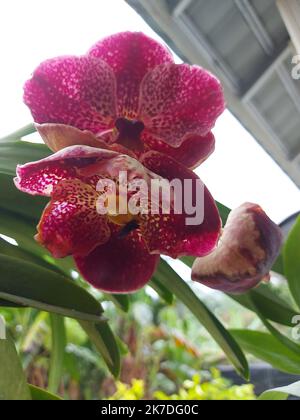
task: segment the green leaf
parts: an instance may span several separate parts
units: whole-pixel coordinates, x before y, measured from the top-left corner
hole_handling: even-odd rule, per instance
[[[271,321],[278,323],[285,326],[292,327],[292,320],[297,313],[286,302],[277,295],[275,293],[269,285],[261,285],[259,288],[252,290],[252,292],[241,295],[229,295],[231,298],[246,308],[256,313],[255,307],[253,303],[259,307],[263,316]]]
[[[174,300],[174,296],[173,295],[168,288],[165,287],[163,283],[159,280],[159,274],[157,274],[155,273],[148,285],[153,288],[156,292],[168,305],[172,305]]]
[[[283,256],[284,255],[280,254],[274,264],[272,268],[272,272],[273,271],[277,273],[282,275],[283,276],[285,275],[284,270],[284,263]]]
[[[300,382],[297,382],[290,385],[283,387],[277,388],[264,392],[258,399],[262,401],[287,400],[288,396],[292,396],[300,398]]]
[[[50,361],[49,377],[48,390],[52,393],[56,393],[58,390],[62,379],[63,373],[63,366],[64,358],[66,343],[66,333],[65,329],[64,318],[55,314],[51,314],[50,316],[52,336],[51,356]]]
[[[126,313],[129,311],[130,303],[130,299],[128,295],[124,294],[105,294],[109,300],[113,302],[116,306],[124,312]]]
[[[0,255],[0,298],[9,301],[47,311],[52,312],[73,318],[93,321],[99,323],[102,319],[102,307],[88,292],[64,276],[60,274],[37,265],[8,256]]]
[[[290,290],[294,299],[300,309],[300,245],[300,217],[298,217],[297,221],[288,238],[286,244],[284,248],[284,260],[285,274],[288,281]]]
[[[218,202],[216,202],[222,221],[224,227],[225,223],[226,224],[228,217],[231,211],[229,208],[222,204]]]
[[[96,348],[102,356],[108,367],[111,373],[116,377],[118,377],[120,372],[120,350],[116,339],[108,324],[97,324],[90,322],[82,321],[78,321]]]
[[[8,135],[0,139],[0,142],[13,142],[17,141],[26,136],[35,132],[36,131],[35,127],[33,123],[31,123],[27,125]]]
[[[17,215],[25,216],[27,220],[32,220],[36,224],[37,224],[43,210],[49,200],[43,197],[33,196],[21,192],[15,187],[12,176],[6,175],[0,173],[0,208],[12,212]]]
[[[21,363],[14,344],[10,336],[8,335],[6,340],[0,340],[0,400],[30,400],[31,398],[30,392],[26,382],[25,376],[22,368]]]
[[[32,400],[39,401],[56,401],[63,400],[58,396],[53,394],[41,388],[31,385],[29,385],[29,389],[31,394]]]
[[[278,370],[288,373],[300,375],[300,356],[297,355],[292,351],[271,335],[266,333],[256,331],[244,330],[230,330],[231,333],[246,352],[251,354],[259,359],[268,363]]]
[[[184,303],[211,335],[223,350],[240,375],[247,379],[249,378],[249,372],[247,360],[239,346],[230,334],[219,321],[200,300],[191,289],[179,276],[165,261],[161,260],[157,273],[159,275],[159,279],[180,301]]]
[[[16,172],[16,166],[19,164],[24,164],[30,162],[39,160],[49,156],[51,152],[46,146],[42,144],[37,144],[21,141],[15,142],[7,142],[9,143],[0,142],[0,172],[5,174],[15,176]]]
[[[294,342],[284,335],[271,324],[264,316],[262,312],[262,308],[258,304],[254,302],[254,299],[252,299],[252,303],[255,309],[255,311],[258,316],[261,320],[264,325],[275,338],[285,346],[295,353],[300,356],[300,346]],[[250,294],[250,299],[251,297],[251,292]]]

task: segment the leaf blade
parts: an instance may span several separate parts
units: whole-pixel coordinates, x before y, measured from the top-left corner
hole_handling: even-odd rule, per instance
[[[90,322],[83,321],[79,321],[81,326],[97,349],[102,356],[110,371],[116,379],[120,375],[121,359],[120,350],[116,339],[111,329],[108,324],[97,324]]]
[[[289,395],[300,398],[300,381],[284,387],[282,387],[273,389],[265,392],[260,396],[258,400],[264,401],[271,400],[287,400],[287,399]]]
[[[169,265],[164,261],[162,259],[158,270],[161,274],[161,278],[163,282],[175,296],[185,304],[188,308],[197,318],[200,322],[207,330],[223,350],[240,375],[247,379],[249,378],[249,369],[247,361],[240,347],[237,343],[220,322],[199,299],[191,289]]]
[[[266,362],[273,366],[275,368],[281,371],[292,374],[300,375],[300,357],[286,347],[270,334],[257,331],[243,330],[230,330],[231,333],[240,344],[245,351]]]
[[[99,302],[95,299],[85,290],[77,285],[67,278],[60,274],[37,265],[10,256],[0,255],[0,267],[1,271],[0,280],[0,298],[20,304],[78,319],[82,319],[97,322],[103,321],[102,314],[103,310]]]
[[[64,321],[64,318],[55,314],[50,314],[51,327],[52,335],[52,343],[50,363],[49,374],[49,379],[48,388],[49,392],[55,394],[58,390],[62,379],[64,367],[63,365],[64,359],[64,355],[66,344],[66,333]]]
[[[300,239],[300,218],[299,216],[286,242],[283,253],[285,274],[288,281],[289,287],[295,301],[300,310],[300,249],[299,245]]]
[[[26,382],[25,375],[22,368],[21,363],[19,358],[14,344],[9,334],[5,340],[0,340],[0,361],[1,359],[0,368],[0,400],[31,400],[30,392]]]

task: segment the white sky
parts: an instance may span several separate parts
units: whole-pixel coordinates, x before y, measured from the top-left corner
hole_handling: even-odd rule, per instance
[[[1,0],[0,6],[0,137],[32,121],[30,113],[22,102],[22,87],[36,66],[45,59],[59,55],[72,54],[83,54],[98,40],[113,33],[126,30],[141,31],[153,37],[160,39],[137,14],[122,0]],[[219,120],[215,129],[217,141],[217,151],[198,171],[216,199],[233,208],[245,201],[252,201],[261,204],[275,221],[279,222],[300,209],[300,193],[298,189],[231,114],[227,111]]]

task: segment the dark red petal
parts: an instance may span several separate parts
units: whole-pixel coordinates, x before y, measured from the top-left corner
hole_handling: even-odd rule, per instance
[[[70,56],[61,57],[45,61],[36,69],[31,79],[24,86],[24,100],[31,110],[34,120],[38,123],[57,123],[71,125],[80,129],[98,133],[113,127],[116,114],[116,93],[115,78],[111,69],[105,62],[93,57],[81,57]]]
[[[77,145],[83,145],[105,149],[107,148],[107,144],[96,136],[96,135],[89,131],[83,131],[71,126],[66,125],[62,124],[35,124],[36,128],[39,133],[43,139],[45,143],[53,152],[57,152],[67,147]]]
[[[159,152],[171,157],[183,165],[191,169],[198,167],[202,163],[215,151],[215,140],[214,136],[211,132],[204,136],[192,135],[186,138],[179,147],[173,147],[164,142],[159,140],[152,136],[145,130],[142,135],[142,139],[146,150],[151,150]]]
[[[144,123],[148,131],[152,134],[168,144],[174,147],[180,146],[186,137],[192,134],[197,135],[204,136],[209,133],[215,124],[216,120],[224,111],[225,105],[222,87],[219,81],[212,74],[197,66],[192,66],[185,64],[180,65],[172,64],[167,64],[158,66],[146,75],[141,86],[141,93],[138,119]]]
[[[202,201],[204,209],[204,219],[202,223],[194,225],[187,225],[186,219],[194,216],[189,215],[184,211],[183,214],[175,214],[172,211],[170,215],[148,215],[141,227],[141,229],[150,251],[167,255],[176,258],[183,255],[200,256],[206,255],[212,251],[216,246],[220,235],[221,227],[221,222],[218,210],[214,200],[206,187],[202,184],[197,175],[168,156],[155,152],[149,152],[143,156],[142,161],[144,166],[162,177],[170,181],[177,179],[184,182],[190,180],[191,184],[191,191],[188,190],[183,183],[183,201],[182,205],[184,210],[184,204],[185,199],[195,205],[196,191],[200,185],[204,188],[204,197],[198,196]]]
[[[38,195],[51,196],[54,186],[63,180],[77,178],[89,182],[87,178],[80,173],[80,171],[94,165],[103,160],[108,160],[117,156],[116,152],[84,146],[70,146],[46,158],[36,162],[33,162],[17,167],[17,177],[15,180],[16,187],[22,191],[34,195]]]
[[[145,75],[156,66],[160,64],[173,62],[172,56],[168,49],[142,33],[128,32],[124,32],[105,38],[98,43],[90,50],[89,55],[100,58],[108,64],[114,71],[117,81],[118,116],[133,119],[137,118],[139,95],[140,85]]]
[[[231,212],[218,248],[211,254],[203,258],[199,258],[195,261],[192,272],[192,276],[193,280],[197,281],[211,288],[230,293],[243,293],[256,286],[262,281],[269,278],[269,273],[279,253],[282,242],[282,233],[278,226],[273,223],[258,205],[247,203]]]
[[[51,201],[44,212],[38,227],[38,233],[35,239],[48,249],[55,258],[62,258],[74,254],[86,255],[92,251],[97,245],[102,244],[108,241],[110,237],[110,230],[108,226],[106,217],[98,215],[96,205],[98,196],[94,188],[78,180],[66,180],[60,182],[55,188],[53,192]]]
[[[75,256],[75,261],[79,270],[84,278],[95,287],[106,292],[115,293],[128,293],[133,292],[144,286],[151,278],[157,266],[159,259],[159,255],[150,255],[144,242],[140,236],[136,231],[123,238],[116,236],[112,237],[109,242],[104,245],[98,247],[86,257],[81,257]]]

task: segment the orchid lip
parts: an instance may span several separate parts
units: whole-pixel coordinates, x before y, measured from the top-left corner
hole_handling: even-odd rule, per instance
[[[119,134],[116,143],[120,144],[131,150],[136,151],[144,151],[144,146],[141,140],[141,135],[145,127],[144,122],[137,120],[131,120],[124,118],[118,118],[116,121],[115,126],[117,129]]]

